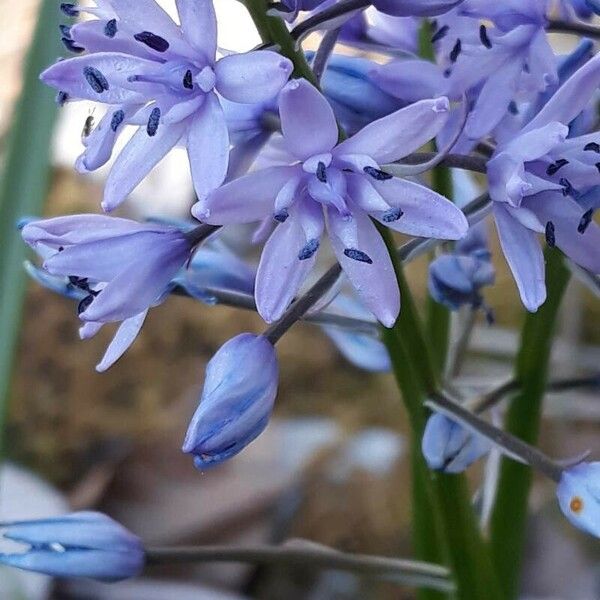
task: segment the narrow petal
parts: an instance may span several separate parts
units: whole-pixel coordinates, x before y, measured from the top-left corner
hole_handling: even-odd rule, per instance
[[[212,0],[176,0],[177,8],[181,25],[181,30],[185,39],[191,47],[202,55],[211,64],[214,62],[217,45],[217,24],[216,17]]]
[[[188,152],[195,191],[199,199],[205,198],[207,194],[218,187],[224,180],[227,174],[229,155],[229,135],[224,113],[216,94],[210,93],[206,97],[202,106],[192,121],[188,136]]]
[[[357,235],[357,250],[363,253],[370,259],[371,263],[361,261],[350,258],[344,251],[348,249],[343,241],[345,237],[343,230],[347,225],[347,221],[340,217],[336,210],[330,209],[328,213],[328,228],[332,244],[337,258],[353,286],[364,304],[385,327],[392,327],[396,320],[400,310],[400,294],[392,263],[386,246],[379,233],[367,215],[357,207],[353,212]]]
[[[154,136],[149,136],[145,127],[140,127],[118,156],[105,183],[104,196],[102,203],[103,209],[108,212],[120,205],[133,190],[137,187],[150,171],[177,143],[181,138],[187,127],[187,120],[174,124],[160,124]]]
[[[148,311],[143,312],[122,322],[109,345],[101,361],[96,367],[96,371],[103,372],[107,370],[120,359],[133,343],[137,337],[144,323]]]
[[[375,0],[374,5],[377,9],[385,14],[401,17],[436,16],[446,13],[459,4],[464,0]]]
[[[223,224],[246,223],[258,221],[272,214],[276,196],[287,182],[301,173],[301,167],[272,167],[251,173],[222,186],[194,205],[192,212],[196,218],[210,224]]]
[[[442,239],[461,239],[468,232],[468,222],[461,210],[444,197],[419,184],[398,178],[394,178],[386,181],[373,181],[372,185],[390,206],[402,210],[402,215],[396,220],[388,220],[383,212],[372,212],[373,216],[387,226],[393,229],[409,235]]]
[[[334,151],[336,155],[351,154],[364,154],[370,156],[380,164],[393,162],[415,151],[438,134],[448,119],[449,113],[449,104],[448,99],[443,97],[432,100],[425,100],[418,102],[371,123],[349,139],[341,143]]]
[[[530,312],[535,312],[544,302],[546,298],[545,273],[545,267],[543,254],[535,232],[529,230],[512,218],[505,207],[497,203],[493,206],[496,225],[501,245],[506,259],[512,272],[524,305]]]
[[[279,319],[290,304],[315,264],[320,235],[317,231],[314,236],[309,239],[302,226],[299,213],[305,210],[320,212],[321,232],[323,227],[322,209],[313,201],[307,200],[300,205],[296,205],[289,218],[283,223],[279,224],[264,247],[256,278],[256,301],[259,314],[266,322],[270,323]]]
[[[298,159],[303,160],[315,155],[330,152],[338,140],[338,130],[334,113],[329,103],[321,93],[305,79],[296,79],[286,84],[279,97],[279,108],[282,130],[287,147]]]
[[[215,68],[217,90],[226,98],[232,101],[247,104],[265,102],[274,98],[286,83],[293,69],[291,61],[277,53],[270,51],[255,51],[242,54],[236,54],[227,56],[218,61]]]

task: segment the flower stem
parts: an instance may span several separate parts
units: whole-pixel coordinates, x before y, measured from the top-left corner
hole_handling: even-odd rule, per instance
[[[551,32],[571,34],[590,37],[596,39],[600,39],[600,28],[583,23],[568,22],[560,20],[549,20],[547,30]]]

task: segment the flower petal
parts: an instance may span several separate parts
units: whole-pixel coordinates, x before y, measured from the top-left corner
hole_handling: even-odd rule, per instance
[[[523,303],[529,312],[535,312],[544,302],[546,298],[545,273],[545,267],[543,254],[535,232],[528,229],[512,218],[506,208],[498,203],[494,203],[494,210],[495,221],[501,245],[506,259],[515,279]]]
[[[133,343],[140,332],[145,320],[148,311],[143,312],[122,322],[109,345],[102,359],[96,367],[96,371],[103,372],[107,370],[120,359]]]
[[[188,135],[188,153],[195,190],[199,199],[203,198],[223,182],[227,174],[229,155],[229,135],[224,113],[216,94],[211,93],[206,96],[202,106],[193,119]]]
[[[218,61],[215,68],[217,90],[226,98],[232,101],[247,104],[265,102],[274,98],[286,83],[293,69],[291,61],[277,53],[270,51],[255,51],[242,54],[236,54],[227,56]]]
[[[284,185],[291,179],[297,176],[302,171],[299,166],[283,166],[268,168],[253,172],[220,187],[212,192],[205,198],[196,203],[192,209],[193,215],[201,221],[212,224],[223,224],[246,223],[258,221],[272,214],[276,196]]]
[[[338,145],[334,151],[337,156],[345,154],[363,154],[371,157],[380,164],[393,162],[415,151],[438,134],[448,119],[449,113],[449,102],[447,98],[441,97],[433,100],[423,100],[375,121],[365,127],[352,137]]]
[[[217,24],[216,17],[212,0],[176,0],[176,4],[181,25],[180,27],[183,35],[188,43],[193,49],[202,54],[210,65],[214,62],[217,46]]]
[[[344,230],[349,224],[347,220],[343,219],[335,209],[329,209],[328,214],[328,228],[333,248],[340,264],[364,304],[385,327],[392,327],[396,320],[400,310],[400,294],[392,263],[386,246],[381,236],[367,215],[356,207],[353,211],[353,224],[356,229],[357,249],[370,259],[371,263],[357,260],[349,257],[344,251],[348,249],[344,241],[347,237]]]
[[[283,89],[279,97],[279,110],[283,135],[288,148],[298,159],[303,160],[315,155],[330,152],[338,140],[338,130],[334,113],[328,101],[314,86],[304,79],[296,79],[288,83]]]

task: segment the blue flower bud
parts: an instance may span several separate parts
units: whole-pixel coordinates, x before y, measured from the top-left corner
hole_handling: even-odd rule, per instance
[[[274,348],[266,338],[247,333],[237,336],[224,344],[208,363],[201,400],[189,426],[183,446],[183,452],[195,455],[194,462],[197,468],[202,469],[222,462],[237,454],[258,436],[265,428],[271,415],[278,387],[278,364]]]
[[[600,537],[600,462],[581,463],[565,470],[558,485],[556,493],[561,510],[570,522],[578,528],[596,537]]]
[[[462,472],[484,455],[488,453],[491,447],[486,439],[467,430],[461,425],[451,420],[443,414],[435,413],[428,419],[422,441],[422,452],[429,467],[433,470],[449,473],[458,473]]]
[[[107,582],[115,582],[136,576],[142,571],[145,561],[145,555],[141,540],[118,523],[102,513],[94,512],[77,512],[60,517],[3,524],[5,538],[29,545],[29,549],[19,554],[0,554],[0,563],[22,569],[46,574],[54,577],[77,578],[87,578]]]

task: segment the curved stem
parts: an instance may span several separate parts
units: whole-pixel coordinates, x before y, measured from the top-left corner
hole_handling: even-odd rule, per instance
[[[219,230],[223,226],[217,225],[210,225],[202,223],[190,231],[184,234],[187,239],[190,243],[192,247],[194,247],[202,243],[208,239],[212,234]]]
[[[462,169],[485,174],[487,171],[487,160],[481,157],[471,155],[453,154],[448,154],[440,161],[438,166]],[[435,158],[438,153],[432,152],[424,152],[420,153],[414,153],[397,162],[402,165],[414,165],[427,162]]]
[[[380,576],[415,586],[423,586],[448,591],[453,590],[453,585],[449,578],[449,572],[445,567],[423,562],[398,559],[377,556],[343,553],[328,547],[306,541],[297,540],[280,546],[259,545],[248,547],[209,546],[197,547],[167,548],[148,548],[146,552],[147,564],[152,565],[199,562],[236,562],[258,564],[293,566],[349,571],[358,574],[373,576]]]
[[[322,76],[326,69],[330,57],[335,47],[340,32],[340,28],[336,28],[325,33],[322,39],[318,49],[313,59],[311,67],[318,82],[320,83]]]
[[[564,33],[585,36],[600,40],[600,28],[580,22],[575,23],[559,20],[549,20],[547,30],[550,32]]]

